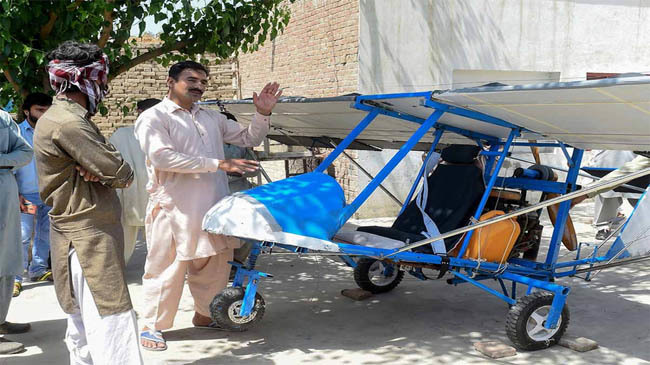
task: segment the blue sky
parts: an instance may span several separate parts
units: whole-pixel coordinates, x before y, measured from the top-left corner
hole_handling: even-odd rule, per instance
[[[144,18],[146,24],[145,31],[146,33],[157,34],[162,32],[162,24],[167,21],[164,19],[162,23],[154,24],[154,20],[152,16]],[[202,7],[206,5],[210,0],[191,0],[191,4],[195,7]],[[131,29],[131,36],[138,36],[139,32],[139,23],[134,23]],[[175,4],[178,9],[181,5],[179,1]]]

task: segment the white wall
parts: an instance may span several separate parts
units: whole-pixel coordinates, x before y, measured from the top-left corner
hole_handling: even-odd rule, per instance
[[[650,66],[650,0],[364,0],[360,0],[359,91],[365,94],[430,90],[473,86],[493,81],[511,84],[537,83],[558,79],[562,81],[584,80],[587,72],[649,72]],[[405,197],[421,162],[421,153],[412,153],[386,182],[387,187],[401,199]],[[396,215],[399,208],[379,189],[359,211],[361,217]],[[383,164],[396,151],[364,152],[358,154],[358,160],[375,174]],[[542,155],[543,163],[565,165],[560,151]],[[368,180],[359,173],[359,191],[367,184]],[[519,164],[510,164],[510,171]]]
[[[585,79],[585,72],[641,72],[650,70],[650,0],[430,0],[360,0],[359,89],[361,93],[378,93],[451,88],[455,69],[560,72],[562,80]]]

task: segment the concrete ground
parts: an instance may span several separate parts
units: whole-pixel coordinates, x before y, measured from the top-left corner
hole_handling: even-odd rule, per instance
[[[602,272],[591,283],[571,277],[559,281],[573,288],[569,298],[571,319],[567,334],[587,337],[599,343],[600,349],[582,354],[559,346],[536,352],[520,352],[515,356],[494,361],[475,351],[472,343],[485,340],[499,340],[509,344],[504,328],[508,307],[500,300],[468,284],[452,287],[442,280],[424,282],[408,276],[394,291],[357,302],[340,295],[342,289],[355,287],[351,269],[336,261],[326,258],[301,258],[278,254],[261,257],[258,268],[274,274],[274,278],[263,280],[260,290],[266,300],[266,314],[258,327],[243,333],[230,333],[192,328],[190,323],[193,312],[190,294],[186,287],[174,329],[164,332],[170,349],[163,352],[143,351],[147,364],[287,364],[302,363],[325,364],[482,364],[489,363],[512,364],[633,364],[650,363],[650,270],[642,263]],[[23,293],[12,301],[8,320],[17,322],[30,321],[33,327],[30,333],[9,337],[25,344],[28,351],[18,355],[0,356],[0,364],[66,364],[68,353],[62,340],[66,329],[65,315],[58,306],[52,284],[27,284]],[[129,288],[137,311],[143,307],[141,279],[145,253],[140,243],[128,267]],[[593,241],[594,230],[590,225],[593,204],[587,203],[571,212],[581,241]],[[545,240],[549,239],[550,229],[545,228]]]

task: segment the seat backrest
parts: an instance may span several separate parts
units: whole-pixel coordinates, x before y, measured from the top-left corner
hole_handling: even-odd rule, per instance
[[[485,189],[482,170],[474,164],[474,159],[480,150],[477,146],[453,145],[443,150],[441,156],[444,163],[439,164],[427,179],[428,185],[428,194],[426,204],[424,209],[427,214],[436,224],[440,232],[444,233],[468,224],[470,217],[474,214]],[[422,215],[415,198],[413,199],[395,221],[392,228],[408,233],[419,234],[426,230]],[[459,237],[451,237],[445,240],[445,245],[449,250],[456,242]]]

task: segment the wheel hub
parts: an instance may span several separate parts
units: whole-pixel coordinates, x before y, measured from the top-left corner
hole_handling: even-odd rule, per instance
[[[254,320],[257,314],[254,306],[250,315],[246,316],[241,316],[240,314],[243,302],[242,300],[237,300],[239,301],[234,302],[229,306],[228,310],[228,314],[229,318],[233,323],[240,324],[245,324],[250,322]]]
[[[388,270],[385,269],[383,264],[379,261],[375,261],[370,267],[368,273],[368,277],[371,283],[378,286],[384,286],[389,284],[394,281],[398,274],[398,268],[392,268],[392,270]],[[390,273],[386,275],[387,270]]]
[[[556,327],[551,329],[544,328],[544,324],[546,323],[551,308],[550,304],[545,306],[542,306],[533,311],[529,317],[526,324],[526,330],[529,337],[535,341],[545,341],[551,339],[557,332],[561,326],[562,322],[562,317],[559,318]]]

